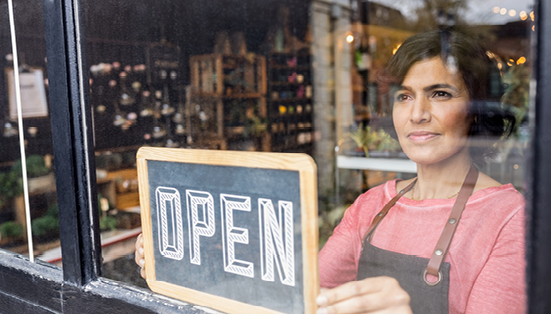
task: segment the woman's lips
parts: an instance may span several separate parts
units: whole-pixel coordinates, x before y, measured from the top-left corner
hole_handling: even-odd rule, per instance
[[[428,132],[413,132],[408,134],[408,137],[411,141],[416,142],[423,142],[428,141],[435,138],[439,136],[439,134],[438,133]]]

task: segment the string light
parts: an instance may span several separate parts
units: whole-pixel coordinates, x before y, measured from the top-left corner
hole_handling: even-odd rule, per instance
[[[348,43],[352,43],[354,40],[354,36],[350,34],[348,34],[346,38],[346,40]]]
[[[517,60],[516,64],[517,62],[517,65],[524,64],[526,62],[526,58],[523,56],[522,56]]]
[[[496,6],[492,8],[492,12],[496,14],[507,15],[513,17],[517,16],[517,11],[513,9],[501,8],[497,6]],[[534,21],[535,19],[534,11],[532,11],[528,14],[527,12],[523,10],[518,13],[519,18],[523,21],[527,20],[529,16],[531,20]]]

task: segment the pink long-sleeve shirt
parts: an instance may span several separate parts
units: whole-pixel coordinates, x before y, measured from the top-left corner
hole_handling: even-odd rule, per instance
[[[445,260],[451,264],[449,295],[449,313],[503,314],[510,313],[525,313],[526,309],[525,277],[524,212],[524,197],[509,184],[477,191],[470,197],[466,206]],[[361,195],[346,212],[341,222],[319,254],[320,282],[322,287],[331,288],[356,279],[363,237],[376,213],[396,195],[396,181],[392,180]],[[402,197],[390,210],[375,232],[371,242],[376,247],[395,252],[429,258],[452,209],[455,199],[436,199],[417,201]]]

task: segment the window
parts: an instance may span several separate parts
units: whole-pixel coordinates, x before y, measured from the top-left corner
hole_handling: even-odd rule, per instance
[[[264,0],[168,1],[141,3],[114,0],[82,1],[48,1],[32,4],[15,0],[15,17],[22,79],[35,79],[47,94],[46,113],[39,99],[32,102],[34,112],[23,118],[28,163],[35,159],[47,170],[49,180],[56,180],[56,190],[51,182],[29,199],[34,237],[41,227],[61,236],[58,242],[36,238],[35,254],[39,260],[60,265],[62,269],[39,262],[16,263],[25,250],[16,249],[18,225],[6,222],[27,223],[18,204],[6,211],[3,198],[16,193],[0,193],[0,274],[9,274],[0,286],[0,300],[5,299],[9,311],[16,312],[23,303],[30,309],[64,313],[83,305],[80,301],[64,301],[56,289],[66,289],[104,309],[120,305],[147,312],[193,310],[193,306],[159,297],[149,292],[133,259],[135,237],[141,232],[135,153],[142,146],[227,150],[306,153],[314,157],[318,166],[320,248],[341,220],[344,211],[360,194],[391,179],[413,179],[417,168],[399,144],[393,112],[398,100],[410,97],[399,92],[405,86],[382,80],[380,72],[406,39],[421,32],[455,29],[485,43],[496,66],[489,74],[489,92],[497,105],[512,113],[516,121],[508,138],[480,170],[496,181],[510,184],[525,196],[529,221],[527,251],[530,312],[536,313],[547,304],[545,283],[549,236],[541,226],[551,219],[546,212],[549,167],[544,157],[548,155],[546,87],[549,71],[547,56],[550,9],[546,1],[486,2],[449,1],[449,6],[437,7],[438,1],[282,1]],[[3,13],[2,48],[4,69],[0,112],[3,130],[0,145],[0,184],[14,184],[21,175],[9,171],[19,157],[19,124],[10,106],[10,69],[13,65],[7,14]],[[19,280],[60,296],[38,301],[16,284]],[[488,141],[474,139],[474,147],[487,148]],[[448,92],[439,90],[430,96],[446,98]],[[125,293],[109,290],[119,282]]]

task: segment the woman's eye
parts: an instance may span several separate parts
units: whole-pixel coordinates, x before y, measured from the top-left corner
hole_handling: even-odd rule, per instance
[[[410,97],[406,94],[399,94],[394,98],[399,102],[405,101]]]
[[[449,93],[444,91],[436,91],[433,93],[433,97],[440,98],[445,98],[447,99],[452,97],[453,96]]]

